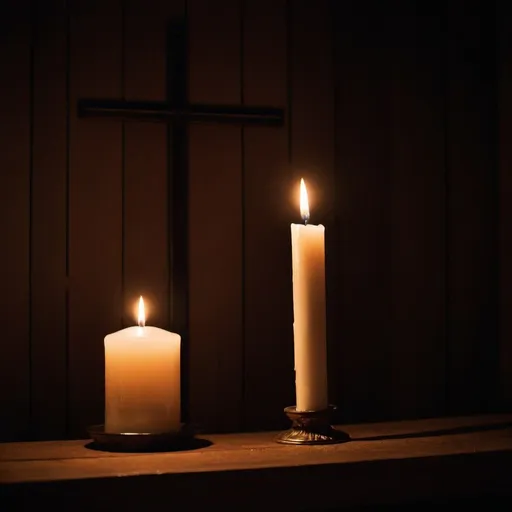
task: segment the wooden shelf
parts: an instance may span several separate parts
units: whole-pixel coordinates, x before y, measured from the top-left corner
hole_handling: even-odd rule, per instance
[[[344,430],[350,434],[352,441],[343,445],[320,446],[285,446],[273,442],[274,433],[254,433],[204,436],[213,444],[196,450],[155,454],[119,454],[96,451],[88,448],[89,441],[59,441],[0,444],[0,498],[18,507],[36,502],[39,507],[48,499],[52,505],[76,503],[97,508],[122,506],[124,510],[144,510],[151,503],[192,511],[214,506],[224,509],[257,510],[271,507],[298,510],[344,507],[425,500],[435,502],[466,497],[512,495],[512,415],[481,416],[345,426]]]

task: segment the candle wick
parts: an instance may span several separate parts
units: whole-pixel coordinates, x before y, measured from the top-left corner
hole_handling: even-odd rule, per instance
[[[309,218],[306,216],[303,217],[304,223],[304,225],[307,225]]]

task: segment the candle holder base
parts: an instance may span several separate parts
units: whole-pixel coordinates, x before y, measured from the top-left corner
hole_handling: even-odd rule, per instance
[[[335,407],[330,405],[327,409],[316,411],[297,411],[295,406],[291,406],[284,409],[285,414],[292,420],[292,427],[288,430],[280,433],[275,439],[276,442],[284,444],[303,445],[312,445],[333,444],[346,442],[350,440],[350,436],[346,433],[332,427],[330,420]]]
[[[88,429],[88,433],[93,442],[92,448],[103,451],[118,452],[148,452],[179,451],[188,449],[192,447],[195,439],[193,433],[182,424],[180,431],[176,432],[150,433],[119,433],[105,432],[104,424],[91,426]]]

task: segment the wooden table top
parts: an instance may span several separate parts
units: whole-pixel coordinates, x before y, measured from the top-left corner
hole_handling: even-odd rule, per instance
[[[449,486],[457,492],[465,492],[464,488],[481,484],[481,492],[501,492],[512,486],[510,466],[502,476],[501,465],[512,465],[512,414],[505,414],[342,426],[352,439],[345,444],[316,446],[294,446],[278,444],[274,440],[275,432],[249,433],[203,436],[212,445],[187,451],[146,454],[110,453],[89,449],[90,440],[33,442],[0,444],[0,487],[12,494],[26,488],[65,493],[67,488],[64,484],[73,484],[75,489],[85,489],[94,482],[120,481],[119,477],[144,477],[147,486],[148,477],[160,477],[153,481],[160,484],[165,480],[165,488],[172,488],[173,482],[180,482],[180,488],[190,480],[191,488],[214,480],[221,490],[219,475],[229,475],[226,484],[227,488],[242,478],[247,485],[262,485],[262,478],[268,483],[271,475],[278,475],[279,489],[289,486],[288,493],[296,489],[306,497],[312,485],[301,488],[301,481],[329,482],[330,487],[338,481],[344,488],[344,496],[355,494],[350,501],[357,504],[367,491],[377,493],[407,486],[415,497],[432,489],[432,496],[443,489],[443,479],[451,478],[456,470],[458,484]],[[340,490],[331,488],[330,493],[334,495]],[[316,503],[312,494],[311,503]]]

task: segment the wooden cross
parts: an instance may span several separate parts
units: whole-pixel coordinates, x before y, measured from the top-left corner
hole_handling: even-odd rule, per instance
[[[284,110],[280,108],[266,107],[253,107],[241,105],[220,105],[192,104],[188,100],[187,39],[186,28],[183,23],[172,23],[168,29],[166,80],[166,100],[161,102],[149,101],[128,101],[116,99],[83,99],[78,101],[78,117],[100,117],[115,118],[124,120],[161,121],[167,122],[169,127],[168,133],[171,159],[170,195],[169,200],[172,206],[170,213],[170,221],[172,226],[171,267],[173,295],[181,299],[173,302],[171,314],[171,326],[182,335],[182,372],[186,373],[187,369],[186,364],[188,348],[188,281],[187,254],[185,249],[188,245],[187,209],[188,185],[187,167],[188,153],[188,142],[187,127],[189,122],[200,122],[248,125],[281,126],[284,121]],[[184,378],[182,389],[182,404],[187,404],[188,387]],[[188,416],[186,405],[182,411],[182,416],[186,420]]]
[[[167,122],[170,128],[168,143],[171,149],[172,189],[172,206],[173,236],[179,240],[178,245],[186,246],[186,206],[184,202],[187,195],[187,170],[188,148],[187,126],[189,122],[200,122],[248,125],[281,126],[284,121],[284,110],[280,108],[238,105],[221,105],[193,104],[188,101],[187,36],[185,23],[171,21],[167,33],[166,101],[126,101],[122,99],[82,99],[78,101],[78,117],[100,117],[115,118],[124,120],[161,121]],[[181,296],[186,296],[186,255],[173,255],[173,284],[177,286]],[[180,286],[174,280],[184,280]]]

